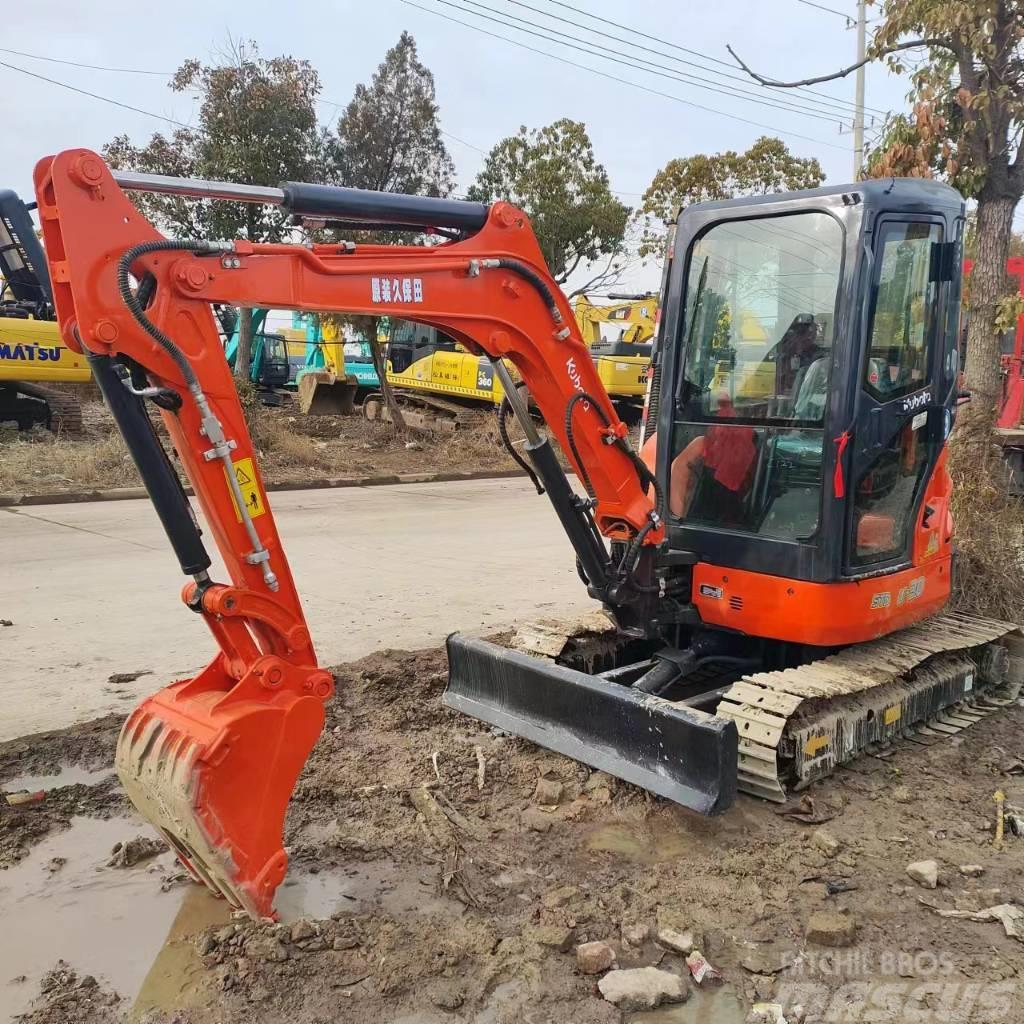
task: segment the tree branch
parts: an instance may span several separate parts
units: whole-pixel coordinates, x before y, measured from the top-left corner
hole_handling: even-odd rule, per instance
[[[830,74],[813,77],[791,82],[783,82],[765,77],[752,70],[728,44],[726,48],[742,70],[763,86],[774,88],[797,88],[835,80],[842,78],[871,62],[896,52],[919,47],[941,47],[945,49],[953,49],[947,41],[940,38],[922,38],[894,45]]]
[[[572,274],[576,270],[583,258],[583,253],[578,252],[567,255],[566,262],[572,261],[571,266],[568,266],[556,279],[556,283],[561,284],[565,283]]]

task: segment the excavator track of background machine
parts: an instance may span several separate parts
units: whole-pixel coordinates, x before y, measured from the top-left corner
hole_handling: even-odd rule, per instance
[[[1011,701],[996,694],[1004,684],[1009,698],[1019,691],[1024,677],[1024,635],[1011,623],[960,614],[945,614],[874,641],[850,647],[830,657],[795,668],[749,674],[731,686],[717,707],[717,716],[735,721],[739,736],[738,789],[770,800],[784,802],[788,790],[801,789],[878,744],[901,738],[955,733]]]

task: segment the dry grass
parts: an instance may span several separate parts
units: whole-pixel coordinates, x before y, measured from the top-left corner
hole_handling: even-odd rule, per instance
[[[0,438],[0,493],[52,493],[64,490],[90,490],[139,485],[138,475],[120,436],[113,432],[99,439],[70,440],[39,430],[31,432],[27,437]]]
[[[950,469],[954,485],[952,505],[957,551],[953,584],[952,605],[960,611],[1017,622],[1024,622],[1024,503],[1009,493],[1009,475],[1000,450],[985,437],[980,444],[961,437],[958,432],[951,447]]]
[[[270,484],[349,476],[389,476],[406,473],[506,469],[516,468],[501,446],[492,413],[470,414],[470,426],[453,434],[398,434],[389,423],[370,422],[361,417],[303,417],[292,408],[266,408],[252,398],[243,402],[264,478]],[[14,430],[0,430],[0,494],[30,493],[45,494],[136,486],[141,482],[104,406],[91,402],[84,407],[85,438],[73,440],[57,437],[40,428],[20,435]]]

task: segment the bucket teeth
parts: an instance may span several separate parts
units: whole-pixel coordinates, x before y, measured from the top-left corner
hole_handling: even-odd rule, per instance
[[[253,917],[273,917],[273,896],[285,876],[288,860],[283,844],[284,817],[295,782],[321,730],[324,716],[323,703],[319,698],[278,692],[270,702],[250,700],[222,702],[224,691],[197,692],[182,689],[189,684],[174,684],[144,701],[125,722],[117,743],[116,772],[138,811],[160,831],[194,879]]]
[[[209,833],[200,819],[201,807],[199,799],[204,757],[204,746],[182,730],[171,726],[144,704],[126,722],[118,741],[116,757],[117,773],[129,797],[140,813],[156,826],[195,880],[203,883],[237,909],[257,910],[252,900],[233,883],[238,871],[226,852]]]

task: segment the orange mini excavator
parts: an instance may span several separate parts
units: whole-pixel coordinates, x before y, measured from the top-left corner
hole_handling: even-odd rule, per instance
[[[945,447],[956,406],[962,200],[955,191],[930,181],[898,180],[692,206],[680,217],[666,271],[647,413],[649,465],[633,450],[523,212],[511,207],[294,183],[271,188],[113,172],[92,152],[72,149],[38,163],[35,184],[62,336],[87,356],[185,574],[184,604],[208,624],[220,651],[202,672],[153,694],[130,715],[118,743],[117,768],[126,790],[197,878],[252,914],[269,915],[288,860],[282,844],[284,815],[295,781],[321,729],[333,677],[318,665],[210,308],[212,303],[393,316],[430,325],[491,361],[527,439],[521,464],[548,495],[574,549],[582,582],[616,624],[601,660],[569,649],[548,660],[473,638],[450,637],[447,704],[705,813],[725,811],[739,787],[776,800],[873,744],[922,730],[933,735],[963,727],[1000,704],[994,687],[1021,678],[1013,625],[940,612],[950,593],[952,538]],[[443,241],[432,245],[281,244],[165,238],[131,205],[125,189],[277,205],[335,228],[416,231]],[[158,409],[231,580],[215,582],[196,518],[148,418]],[[546,426],[538,429],[502,360],[515,364]],[[572,488],[551,442],[560,445],[583,486]]]

